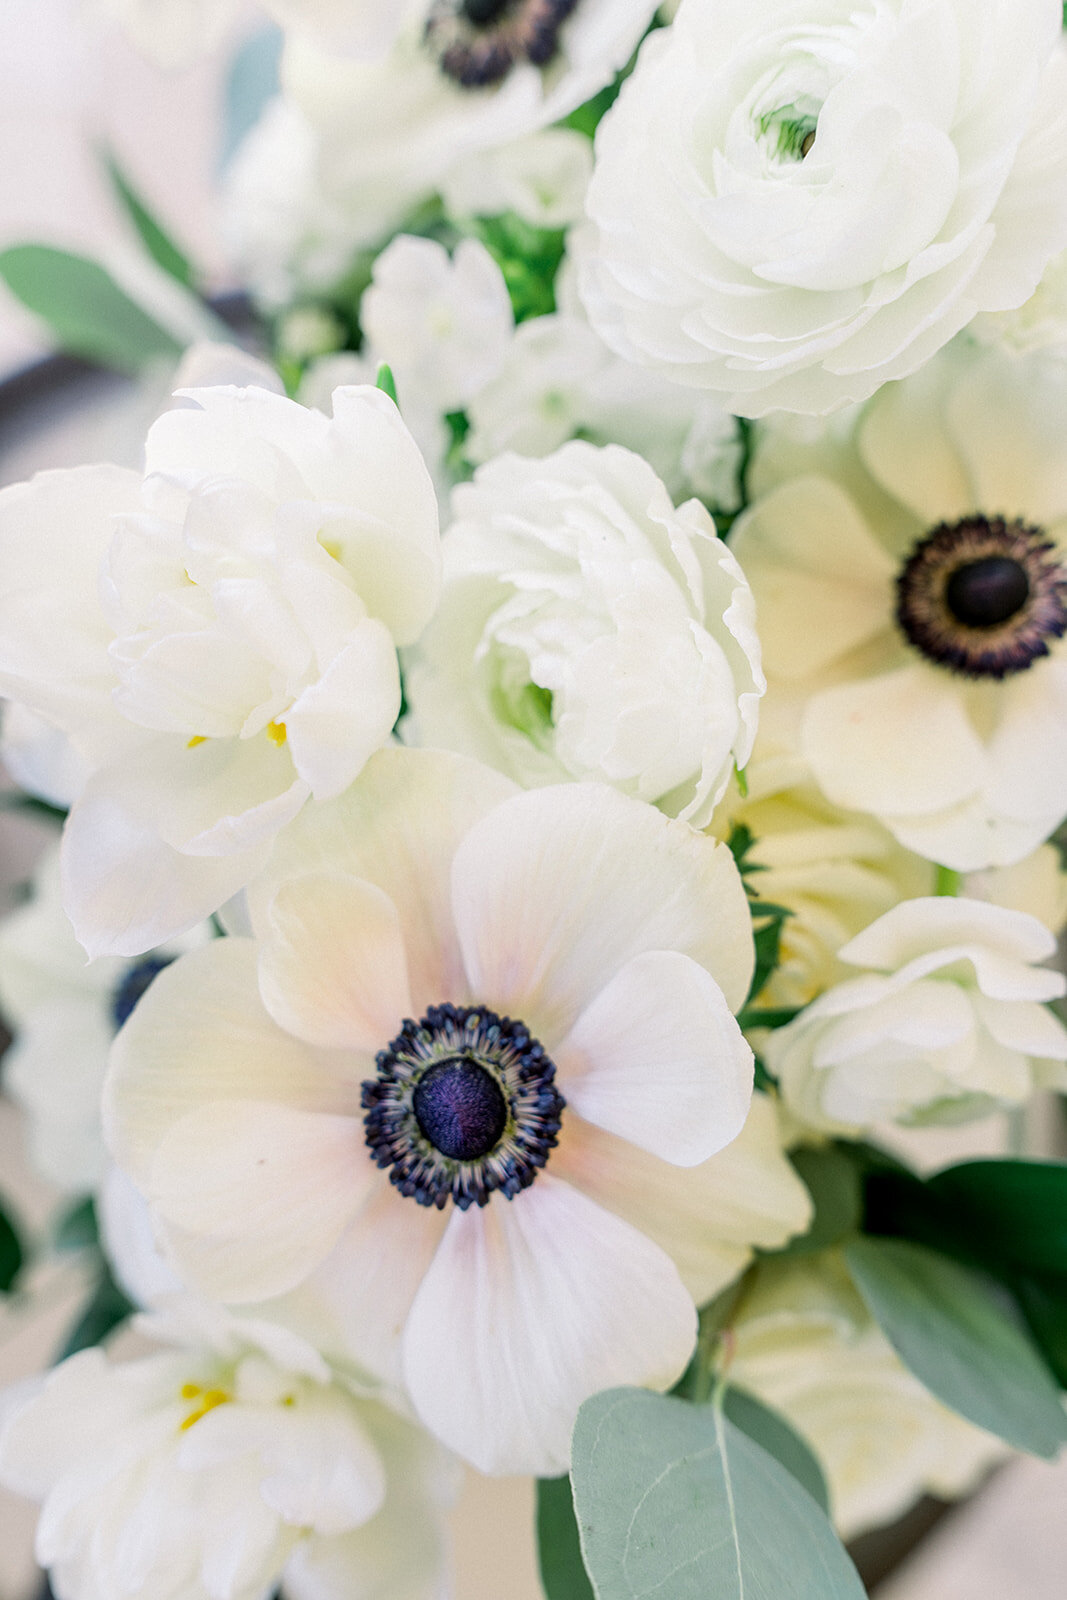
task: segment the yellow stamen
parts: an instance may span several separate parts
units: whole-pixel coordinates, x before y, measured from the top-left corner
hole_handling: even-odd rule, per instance
[[[201,1386],[191,1382],[186,1382],[180,1391],[182,1399],[187,1400],[195,1398],[202,1393]]]
[[[184,1420],[180,1426],[181,1431],[187,1431],[210,1412],[220,1406],[229,1402],[232,1397],[224,1390],[215,1388],[203,1391],[198,1405]],[[195,1390],[196,1386],[186,1384],[182,1391],[183,1398],[193,1398],[193,1395],[186,1395],[186,1390],[191,1388]]]
[[[339,541],[321,538],[319,541],[322,547],[329,556],[338,561],[341,559],[341,546]]]
[[[269,738],[275,745],[280,747],[286,742],[287,736],[286,725],[282,722],[271,721],[267,726],[266,731]]]
[[[206,742],[206,736],[192,736],[187,742],[187,748],[190,749],[194,748]]]

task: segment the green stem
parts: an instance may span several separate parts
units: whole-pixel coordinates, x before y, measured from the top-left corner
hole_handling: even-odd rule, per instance
[[[954,897],[959,895],[962,881],[962,874],[957,870],[938,864],[936,868],[935,891],[936,896],[943,896]]]

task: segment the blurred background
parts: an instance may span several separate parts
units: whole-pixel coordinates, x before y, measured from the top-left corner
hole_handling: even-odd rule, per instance
[[[101,152],[108,149],[217,292],[233,290],[214,182],[223,156],[224,107],[234,52],[264,25],[250,3],[215,53],[180,72],[165,73],[139,56],[119,29],[91,18],[84,0],[0,0],[0,248],[29,241],[54,243],[121,268],[132,248],[132,234],[104,172]],[[968,1504],[944,1516],[900,1572],[877,1589],[878,1600],[1061,1600],[1067,1592],[1067,1467],[1020,1460],[1003,1470]],[[108,458],[135,466],[146,426],[166,394],[168,373],[138,383],[32,370],[48,347],[43,330],[0,285],[0,484],[16,481],[40,468]],[[527,1482],[471,1483],[457,1513],[459,1600],[539,1600],[531,1537],[532,1495]],[[0,1301],[0,1385],[22,1378],[49,1363],[76,1313],[85,1288],[76,1256],[29,1275],[27,1294]],[[13,1108],[0,1097],[0,1188],[31,1229],[44,1228],[57,1199],[26,1167]],[[0,1600],[27,1600],[40,1589],[31,1556],[35,1509],[0,1491]],[[14,903],[49,832],[26,817],[0,813],[0,912]],[[1000,1118],[945,1136],[935,1147],[925,1135],[923,1158],[932,1167],[971,1153],[1002,1151],[1008,1134]]]

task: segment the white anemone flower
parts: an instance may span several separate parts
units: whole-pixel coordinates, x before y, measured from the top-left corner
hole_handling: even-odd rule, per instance
[[[295,1600],[349,1600],[353,1594],[389,1593],[427,1600],[442,1594],[444,1563],[442,1516],[455,1474],[438,1448],[415,1427],[332,1379],[328,1367],[311,1347],[283,1329],[243,1322],[201,1306],[145,1322],[145,1328],[174,1345],[135,1361],[111,1364],[98,1346],[74,1355],[45,1378],[0,1398],[0,1483],[43,1504],[35,1550],[60,1600],[261,1600],[281,1579]]]
[[[733,1330],[729,1378],[784,1415],[812,1447],[825,1473],[834,1522],[847,1539],[901,1516],[923,1492],[951,1498],[966,1492],[1006,1453],[1004,1444],[943,1406],[904,1366],[866,1309],[839,1255],[830,1252],[795,1260],[763,1263],[748,1284]]]
[[[1063,15],[1059,0],[761,0],[683,0],[673,25],[647,40],[635,71],[599,128],[586,212],[596,228],[583,264],[582,290],[592,322],[619,353],[690,385],[729,395],[731,409],[755,417],[776,409],[820,414],[871,396],[881,384],[916,371],[979,312],[1017,308],[1032,294],[1050,260],[1067,242],[1067,55],[1060,43]]]
[[[842,807],[872,812],[910,849],[961,872],[1013,864],[1042,844],[1067,812],[1067,364],[1033,358],[1022,360],[960,342],[912,379],[885,388],[859,417],[853,459],[818,449],[799,471],[758,500],[737,524],[732,544],[755,593],[771,700],[795,704],[800,754],[826,796]],[[776,444],[777,462],[797,470],[804,454]]]
[[[701,1304],[735,1275],[755,1244],[776,1244],[804,1226],[810,1201],[782,1154],[770,1104],[751,1099],[753,1060],[733,1016],[749,985],[754,953],[744,892],[728,849],[604,786],[575,784],[520,793],[501,775],[440,751],[383,750],[345,797],[303,813],[249,899],[255,939],[227,938],[178,962],[159,977],[116,1042],[105,1100],[113,1153],[151,1203],[158,1237],[186,1280],[201,1293],[252,1306],[327,1277],[355,1361],[402,1380],[423,1423],[485,1472],[562,1472],[577,1408],[588,1395],[620,1382],[668,1388],[689,1361]]]
[[[406,683],[417,743],[445,746],[482,759],[526,784],[589,778],[612,784],[700,827],[706,824],[734,769],[749,759],[764,682],[752,600],[744,575],[701,502],[690,500],[676,508],[648,463],[629,450],[574,441],[540,461],[507,454],[490,461],[452,495],[453,522],[444,539],[445,581],[439,613],[409,660]]]
[[[373,388],[337,390],[332,419],[260,388],[192,390],[193,405],[165,413],[148,433],[145,476],[106,465],[48,472],[0,494],[0,688],[65,731],[93,768],[63,834],[64,898],[78,937],[91,954],[135,955],[189,928],[238,891],[263,864],[275,835],[307,801],[339,794],[389,736],[402,703],[396,647],[414,642],[437,603],[440,565],[436,500],[426,466],[391,401]]]
[[[101,1122],[100,1100],[112,1039],[158,973],[184,950],[197,947],[212,937],[211,925],[201,924],[163,948],[154,949],[131,961],[108,956],[87,963],[62,905],[58,847],[48,850],[34,873],[30,898],[0,923],[0,1006],[15,1036],[4,1056],[3,1089],[27,1117],[29,1151],[37,1169],[56,1187],[72,1194],[96,1189],[107,1167]]]
[[[889,1120],[915,1124],[945,1116],[955,1120],[1026,1102],[1036,1087],[1067,1088],[1067,1029],[1045,1004],[1067,993],[1067,978],[1039,964],[1055,955],[1056,939],[1034,916],[967,898],[929,897],[902,902],[839,950],[839,960],[866,972],[833,985],[791,1023],[770,1036],[764,1048],[768,1068],[778,1077],[786,1105],[808,1124],[848,1133]]]

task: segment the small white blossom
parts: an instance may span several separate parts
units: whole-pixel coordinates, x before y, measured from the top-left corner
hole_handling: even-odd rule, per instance
[[[1060,47],[1060,0],[986,0],[978,6],[951,0],[894,0],[858,6],[851,0],[829,0],[815,11],[788,0],[684,0],[672,25],[647,40],[635,71],[598,130],[595,168],[586,206],[596,231],[583,263],[582,290],[591,319],[613,348],[684,383],[727,393],[732,409],[756,417],[776,408],[818,414],[872,395],[880,384],[914,372],[979,312],[1016,308],[1032,294],[1049,260],[1067,244],[1067,59]]]
[[[509,143],[463,158],[443,178],[441,190],[446,209],[457,218],[494,216],[510,211],[532,226],[551,230],[569,227],[582,219],[586,191],[593,168],[592,143],[586,136],[566,127],[537,130]]]
[[[411,660],[406,684],[418,742],[439,744],[477,756],[527,784],[596,777],[702,827],[736,765],[743,766],[751,749],[763,681],[751,597],[745,578],[702,504],[692,499],[675,509],[661,481],[640,457],[615,445],[600,449],[579,440],[540,461],[505,454],[485,466],[453,495],[454,520],[445,539],[445,584],[440,612]]]
[[[734,1326],[729,1378],[782,1414],[811,1446],[827,1479],[833,1519],[846,1539],[901,1516],[923,1492],[952,1498],[966,1492],[1006,1451],[1002,1443],[948,1410],[904,1367],[862,1302],[841,1259],[834,1252],[762,1265],[746,1292]]]
[[[1067,1087],[1067,1030],[1044,1004],[1067,993],[1067,979],[1039,964],[1055,954],[1055,939],[1043,925],[1027,914],[966,898],[936,897],[905,901],[877,920],[839,951],[840,961],[867,971],[833,986],[788,1025],[771,1035],[764,1048],[768,1068],[778,1077],[786,1104],[809,1124],[850,1132],[888,1120],[915,1122],[948,1112],[954,1118],[1023,1103],[1036,1087]]]

